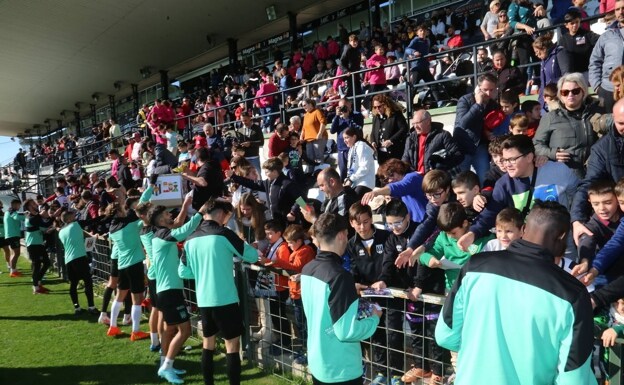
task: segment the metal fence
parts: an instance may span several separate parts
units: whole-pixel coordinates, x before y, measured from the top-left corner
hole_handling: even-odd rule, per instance
[[[244,333],[241,338],[241,346],[244,357],[255,365],[282,378],[296,382],[298,378],[311,379],[307,367],[306,344],[306,324],[301,303],[290,298],[288,288],[274,287],[269,282],[277,282],[274,275],[288,275],[285,271],[237,262],[233,271],[244,317]],[[417,302],[410,301],[403,289],[390,288],[394,298],[367,298],[381,305],[384,314],[377,330],[371,338],[362,342],[362,356],[363,379],[368,383],[379,374],[386,376],[388,385],[392,376],[401,376],[412,367],[423,368],[429,377],[414,382],[414,384],[426,384],[431,380],[430,371],[443,377],[445,384],[452,380],[454,371],[450,352],[437,346],[434,339],[435,327],[445,296],[424,293]],[[598,331],[594,367],[601,384],[617,385],[622,384],[621,362],[624,346],[620,339],[615,347],[605,350],[599,347],[600,340]],[[110,241],[104,237],[95,241],[94,250],[89,252],[94,280],[101,288],[108,279],[111,267],[110,256]],[[194,339],[201,339],[202,334],[197,305],[194,281],[185,280],[184,293],[191,316]],[[272,275],[274,279],[266,279]]]

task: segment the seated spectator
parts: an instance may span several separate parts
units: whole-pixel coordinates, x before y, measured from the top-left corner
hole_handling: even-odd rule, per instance
[[[388,66],[384,68],[385,75],[387,84],[395,86],[399,84],[400,82],[401,75],[399,67],[397,64],[393,64],[396,62],[396,54],[392,52],[386,55],[387,61]]]
[[[278,123],[276,127],[274,132],[269,139],[268,144],[268,154],[269,158],[275,157],[284,152],[289,146],[289,131],[287,126],[282,123]]]
[[[541,120],[542,112],[542,108],[539,102],[532,100],[527,100],[521,103],[521,110],[525,115],[528,119],[528,130],[526,134],[531,138],[533,138],[539,124]]]
[[[489,72],[493,70],[493,64],[491,59],[488,54],[488,50],[485,48],[479,48],[477,51],[477,69],[478,73],[482,73]]]
[[[521,114],[515,114],[509,122],[509,133],[512,135],[528,135],[529,125],[529,119],[525,115]]]
[[[467,218],[471,224],[478,214],[473,208],[474,199],[480,193],[480,183],[477,175],[471,171],[464,171],[458,175],[452,180],[451,187],[456,199],[464,208],[467,215]]]
[[[366,192],[371,191],[375,186],[375,166],[374,151],[370,145],[363,139],[361,130],[359,128],[349,127],[342,132],[344,142],[349,149],[346,168],[347,169],[346,178],[344,178],[344,186],[352,188],[360,199]]]
[[[459,150],[457,145],[450,133],[444,130],[443,124],[436,122],[432,122],[431,116],[428,111],[422,109],[414,112],[411,122],[413,130],[408,136],[403,155],[402,160],[406,162],[415,170],[422,175],[433,169],[438,169],[446,171],[452,176],[458,173],[463,156]]]
[[[598,103],[588,96],[585,78],[579,73],[569,73],[560,78],[558,86],[560,90],[559,104],[560,108],[549,112],[543,116],[534,137],[536,154],[548,157],[550,160],[564,163],[575,172],[578,177],[582,178],[585,173],[585,165],[593,145],[598,138],[592,127],[590,120],[599,110]]]
[[[508,64],[506,55],[504,51],[499,50],[492,53],[492,59],[494,72],[497,77],[497,85],[499,94],[501,94],[505,91],[510,91],[518,95],[524,92],[525,88],[525,83],[519,68],[509,66]]]

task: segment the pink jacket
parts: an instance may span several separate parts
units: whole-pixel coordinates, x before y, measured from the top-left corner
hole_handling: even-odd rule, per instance
[[[600,0],[599,11],[602,15],[602,13],[610,12],[614,11],[615,7],[615,4],[616,0]]]
[[[384,65],[388,62],[385,56],[379,55],[375,53],[366,61],[367,68],[376,68],[369,72],[369,83],[373,85],[386,85],[386,76],[383,68],[377,68],[378,64]]]
[[[266,83],[262,83],[259,88],[256,94],[256,97],[260,97],[254,101],[257,107],[263,108],[272,106],[274,101],[274,95],[267,96],[261,97],[261,96],[273,93],[279,91],[276,85],[270,82]]]

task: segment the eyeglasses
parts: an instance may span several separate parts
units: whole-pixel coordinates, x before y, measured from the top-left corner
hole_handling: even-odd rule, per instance
[[[431,194],[427,193],[425,194],[426,198],[431,199],[440,199],[441,195],[442,197],[443,192],[439,192]]]
[[[582,91],[582,89],[580,88],[575,88],[571,90],[566,90],[562,89],[560,92],[561,95],[565,97],[569,95],[571,93],[576,96],[577,95],[579,95]]]
[[[396,229],[401,227],[402,226],[405,219],[402,220],[397,222],[391,223],[387,223],[387,226],[391,229]]]
[[[507,163],[511,165],[515,165],[519,159],[527,155],[526,153],[512,158],[501,158],[500,161],[502,164],[506,164]]]

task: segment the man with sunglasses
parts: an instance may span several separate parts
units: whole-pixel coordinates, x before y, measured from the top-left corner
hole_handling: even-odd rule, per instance
[[[615,87],[609,78],[613,69],[623,64],[624,38],[624,0],[618,0],[615,4],[615,20],[600,37],[596,43],[592,51],[589,62],[589,82],[598,94],[605,110],[610,112],[614,104],[613,92]]]
[[[530,138],[525,135],[514,135],[503,141],[501,162],[506,166],[506,173],[495,184],[491,199],[483,211],[471,226],[470,231],[458,240],[459,247],[465,251],[475,240],[487,235],[489,231],[495,224],[496,215],[503,209],[507,207],[514,207],[522,212],[523,217],[527,215],[535,200],[550,201],[556,201],[569,209],[574,194],[580,182],[575,173],[562,163],[549,161],[539,168],[535,164],[535,148]]]

